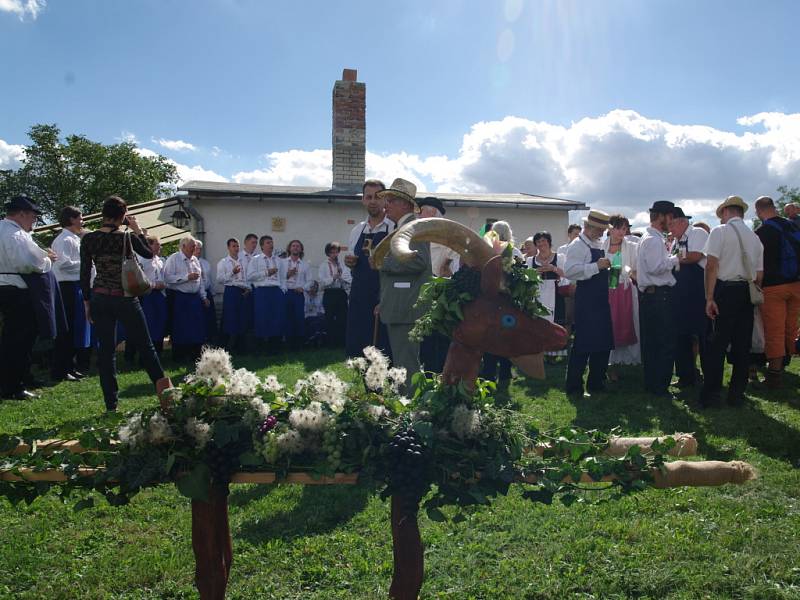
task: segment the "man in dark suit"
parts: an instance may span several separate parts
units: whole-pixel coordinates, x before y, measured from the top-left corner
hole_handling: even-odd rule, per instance
[[[380,268],[380,303],[376,308],[381,320],[387,326],[394,364],[407,370],[406,389],[410,389],[411,376],[420,370],[419,353],[419,343],[410,341],[408,335],[416,320],[421,317],[422,311],[414,306],[418,298],[422,285],[428,281],[432,275],[430,247],[429,243],[411,243],[410,248],[418,252],[410,261],[402,262],[390,254],[386,256]],[[416,193],[416,186],[408,181],[397,178],[388,189],[381,191],[376,195],[386,198],[386,216],[396,223],[397,229],[417,218],[416,213],[419,209],[415,199]]]

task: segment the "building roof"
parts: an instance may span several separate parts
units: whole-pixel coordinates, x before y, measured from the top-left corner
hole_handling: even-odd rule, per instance
[[[178,190],[188,193],[189,197],[220,198],[268,198],[281,199],[296,198],[301,202],[303,198],[315,201],[339,202],[360,201],[361,195],[360,191],[331,189],[326,187],[286,186],[200,181],[185,182]],[[447,206],[502,206],[518,208],[536,208],[554,210],[584,210],[588,208],[583,202],[554,197],[522,193],[445,193],[418,191],[417,198],[436,197]]]

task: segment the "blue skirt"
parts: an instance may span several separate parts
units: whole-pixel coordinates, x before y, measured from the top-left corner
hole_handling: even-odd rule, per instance
[[[286,308],[286,296],[280,287],[273,286],[256,287],[254,293],[254,325],[256,337],[265,339],[284,335]]]
[[[230,335],[240,335],[246,332],[247,323],[246,322],[246,305],[245,296],[241,288],[234,286],[225,286],[223,296],[222,329],[223,333]]]
[[[206,343],[206,321],[205,308],[199,293],[186,293],[175,290],[172,320],[173,327],[172,334],[172,343],[180,345],[194,345]]]
[[[165,336],[167,317],[167,301],[165,296],[161,291],[155,290],[149,294],[140,298],[140,302],[144,313],[151,339],[154,343],[161,342]]]
[[[304,294],[292,291],[286,292],[286,322],[285,335],[289,338],[296,338],[305,336],[305,299]]]
[[[76,283],[74,287],[75,292],[74,319],[72,323],[73,331],[73,346],[77,349],[83,349],[91,347],[92,343],[92,329],[91,325],[86,319],[84,303],[84,299],[80,285]]]

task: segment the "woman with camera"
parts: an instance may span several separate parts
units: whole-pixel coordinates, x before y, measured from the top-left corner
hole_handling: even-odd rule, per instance
[[[123,199],[117,196],[110,196],[105,200],[102,210],[103,224],[98,230],[88,233],[82,238],[80,252],[81,262],[80,279],[87,319],[95,326],[99,343],[98,356],[98,367],[105,404],[108,411],[116,411],[118,399],[118,387],[116,377],[116,339],[117,323],[121,322],[130,340],[140,352],[142,362],[158,394],[172,385],[165,375],[151,340],[145,317],[138,298],[125,296],[122,283],[122,264],[126,250],[125,238],[129,237],[131,250],[145,259],[151,259],[153,254],[134,216],[127,216],[127,205]],[[128,236],[119,228],[125,224],[132,233]],[[93,265],[97,271],[92,284],[91,277]]]

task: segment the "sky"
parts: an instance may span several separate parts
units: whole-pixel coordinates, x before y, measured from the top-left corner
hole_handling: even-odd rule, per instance
[[[177,163],[180,178],[293,185],[330,185],[331,91],[343,68],[354,68],[367,87],[367,174],[388,181],[403,176],[428,191],[521,192],[572,198],[609,212],[622,212],[641,225],[653,200],[672,199],[696,217],[714,222],[713,208],[729,194],[739,194],[751,203],[759,194],[775,195],[778,185],[800,186],[800,88],[796,25],[800,20],[800,3],[792,1],[686,0],[434,0],[378,1],[140,0],[131,3],[90,0],[0,0],[0,52],[5,66],[0,89],[0,168],[18,167],[28,128],[35,123],[56,123],[64,134],[80,133],[103,143],[134,140],[144,153],[159,152]]]

